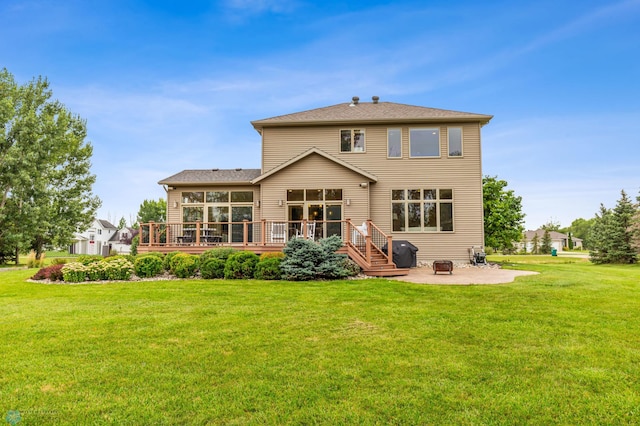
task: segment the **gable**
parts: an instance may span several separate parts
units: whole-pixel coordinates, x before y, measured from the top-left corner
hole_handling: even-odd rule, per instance
[[[251,183],[255,184],[288,168],[304,160],[313,156],[318,156],[322,158],[327,162],[338,166],[364,178],[371,182],[377,182],[377,177],[374,175],[366,171],[347,162],[333,156],[315,147],[314,147],[306,151],[274,168],[267,172],[252,180]]]

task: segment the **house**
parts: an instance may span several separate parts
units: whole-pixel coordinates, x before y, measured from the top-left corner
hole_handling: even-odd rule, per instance
[[[130,254],[131,250],[131,243],[133,238],[138,234],[139,230],[134,228],[126,227],[125,228],[116,230],[116,231],[113,235],[109,241],[110,250],[114,250],[119,254]]]
[[[108,255],[111,248],[111,239],[118,231],[116,227],[107,220],[95,219],[88,229],[81,233],[75,233],[73,241],[68,252],[72,254],[107,255]]]
[[[370,102],[362,102],[355,96],[350,102],[255,121],[251,123],[262,139],[262,156],[260,169],[229,169],[185,170],[160,181],[167,191],[167,224],[144,229],[139,250],[149,250],[144,246],[187,245],[184,250],[198,252],[193,246],[210,243],[239,244],[260,251],[293,237],[318,238],[337,234],[343,239],[348,253],[355,260],[373,261],[379,251],[388,263],[392,239],[409,241],[418,248],[418,260],[445,259],[467,261],[469,247],[483,245],[483,216],[481,142],[481,129],[493,116],[379,101],[377,96]],[[281,228],[282,222],[288,226],[286,232],[276,238]],[[196,229],[195,238],[184,232],[186,228]]]
[[[542,244],[545,231],[544,229],[539,229],[534,231],[526,231],[523,236],[523,240],[517,243],[516,244],[518,250],[522,250],[526,245],[526,252],[530,254],[533,250],[533,245],[532,241],[537,234],[538,240],[538,249]],[[549,231],[549,235],[551,239],[551,247],[559,252],[569,247],[569,235],[554,231]],[[575,249],[583,249],[583,239],[572,237],[573,247]]]

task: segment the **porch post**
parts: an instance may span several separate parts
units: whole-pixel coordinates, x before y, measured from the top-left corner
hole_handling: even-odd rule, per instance
[[[303,219],[302,224],[302,235],[303,239],[307,239],[307,219]]]
[[[345,241],[345,245],[351,242],[352,225],[351,220],[352,219],[348,218],[346,220],[346,225],[345,229],[346,231],[346,235],[344,241]]]
[[[262,219],[261,222],[261,237],[262,245],[265,246],[266,244],[266,219]]]
[[[393,264],[393,259],[392,240],[392,236],[388,235],[390,236],[387,236],[387,249],[388,263],[389,265]]]
[[[243,219],[243,244],[245,247],[245,249],[248,245],[248,221],[247,219]]]
[[[149,245],[150,247],[153,246],[154,242],[154,236],[155,232],[154,227],[154,223],[155,222],[151,221],[149,223]]]
[[[196,245],[200,245],[200,237],[201,227],[201,223],[200,221],[196,221],[196,235],[195,233],[196,238],[195,243]]]

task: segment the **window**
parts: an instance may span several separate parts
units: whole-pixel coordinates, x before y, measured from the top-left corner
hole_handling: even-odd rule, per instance
[[[440,131],[436,128],[429,128],[427,129],[410,129],[410,157],[440,157]]]
[[[365,135],[364,130],[356,129],[348,129],[340,131],[340,140],[341,152],[365,152]]]
[[[388,158],[401,158],[402,156],[401,129],[388,129]]]
[[[392,190],[391,196],[392,210],[392,231],[397,232],[453,232],[453,189],[404,189],[402,190]]]
[[[204,192],[182,192],[182,203],[200,203],[204,202]]]
[[[460,157],[463,155],[462,136],[462,128],[458,127],[451,127],[447,129],[448,137],[448,143],[449,157]]]

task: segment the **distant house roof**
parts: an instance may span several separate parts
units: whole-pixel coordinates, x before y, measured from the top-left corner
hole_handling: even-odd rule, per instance
[[[317,154],[356,173],[357,173],[366,178],[372,182],[377,182],[378,178],[374,175],[347,162],[333,156],[313,146],[312,148],[285,162],[262,175],[252,180],[253,184],[257,183],[268,177],[273,175],[285,168],[307,157],[312,154]]]
[[[258,120],[250,122],[259,133],[265,127],[283,126],[320,125],[334,125],[351,123],[374,124],[378,123],[409,122],[451,121],[456,122],[479,122],[484,125],[489,122],[493,116],[489,115],[455,111],[387,102],[356,102],[355,98],[351,103],[343,103],[331,106]]]
[[[539,229],[535,231],[526,231],[524,235],[525,235],[526,240],[532,240],[536,234],[540,240],[542,239],[545,231],[543,229]],[[568,235],[555,231],[549,231],[549,233],[551,240],[561,240],[568,239]],[[583,241],[580,238],[572,237],[572,241]]]
[[[184,170],[174,175],[159,181],[158,184],[175,185],[192,185],[217,183],[236,184],[250,184],[250,181],[261,175],[261,169],[205,169],[203,170]]]
[[[117,230],[117,227],[116,227],[108,221],[107,220],[97,219],[98,223],[99,222],[103,229],[108,229]]]

